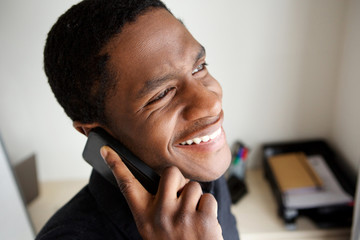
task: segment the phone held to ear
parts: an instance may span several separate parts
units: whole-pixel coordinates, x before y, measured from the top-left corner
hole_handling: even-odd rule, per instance
[[[120,156],[122,160],[135,177],[143,186],[147,191],[153,195],[155,195],[157,191],[160,178],[158,174],[156,173],[147,165],[137,157],[128,149],[124,145],[114,138],[104,130],[100,128],[95,128],[89,133],[87,142],[84,149],[83,154],[83,158],[101,175],[110,182],[116,186],[118,186],[115,178],[111,170],[105,162],[100,153],[100,148],[106,145],[110,147]]]

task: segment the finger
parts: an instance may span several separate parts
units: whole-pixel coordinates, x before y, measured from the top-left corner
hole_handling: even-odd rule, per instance
[[[157,193],[157,197],[160,199],[173,200],[177,199],[178,195],[178,191],[179,193],[185,185],[188,181],[188,180],[184,178],[184,177],[178,168],[174,166],[164,169],[162,173],[159,184],[159,188]]]
[[[101,155],[105,161],[112,171],[117,181],[120,190],[126,199],[132,211],[141,211],[145,209],[147,201],[151,196],[130,171],[123,162],[119,156],[114,150],[107,146],[103,146],[100,150]]]
[[[218,206],[217,202],[215,198],[212,194],[208,193],[202,195],[199,201],[198,207],[198,211],[201,212],[208,214],[209,214],[212,216],[217,217],[218,215]]]
[[[195,211],[197,208],[200,199],[203,194],[202,188],[201,187],[199,183],[194,181],[191,181],[185,185],[183,190],[179,198],[180,201],[181,199],[181,205],[185,212],[186,211]]]

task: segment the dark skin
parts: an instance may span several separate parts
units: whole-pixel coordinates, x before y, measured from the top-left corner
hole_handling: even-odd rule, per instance
[[[203,194],[200,185],[195,181],[211,181],[220,177],[230,164],[230,152],[222,129],[223,115],[221,99],[223,94],[220,85],[209,73],[205,65],[205,50],[192,36],[180,22],[164,9],[150,10],[142,15],[133,23],[127,24],[119,35],[115,36],[103,50],[110,55],[109,67],[115,74],[118,80],[118,87],[106,103],[106,116],[109,123],[105,126],[98,123],[85,124],[74,121],[74,128],[87,135],[93,127],[101,127],[121,141],[141,159],[161,175],[159,189],[155,196],[150,195],[133,176],[116,153],[106,146],[101,149],[101,154],[112,170],[129,205],[140,233],[144,239],[222,239],[221,228],[217,220],[217,202],[211,194]],[[199,144],[186,145],[185,141],[203,139]]]

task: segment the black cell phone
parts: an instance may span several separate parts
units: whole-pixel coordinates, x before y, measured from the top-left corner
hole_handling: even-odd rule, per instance
[[[83,154],[83,158],[100,174],[106,179],[113,184],[117,186],[116,180],[112,172],[105,162],[101,156],[100,151],[101,147],[105,146],[105,145],[110,147],[120,156],[122,160],[135,177],[143,186],[149,193],[155,195],[157,191],[160,178],[158,174],[136,156],[120,142],[111,136],[111,135],[101,128],[95,128],[89,133],[87,142],[84,149]]]

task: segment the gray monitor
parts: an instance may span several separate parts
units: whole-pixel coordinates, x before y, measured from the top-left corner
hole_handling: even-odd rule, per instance
[[[33,227],[27,212],[26,206],[25,205],[9,160],[6,153],[4,145],[0,135],[0,205],[1,208],[0,213],[0,239],[23,240],[27,240],[34,239],[35,236]]]

